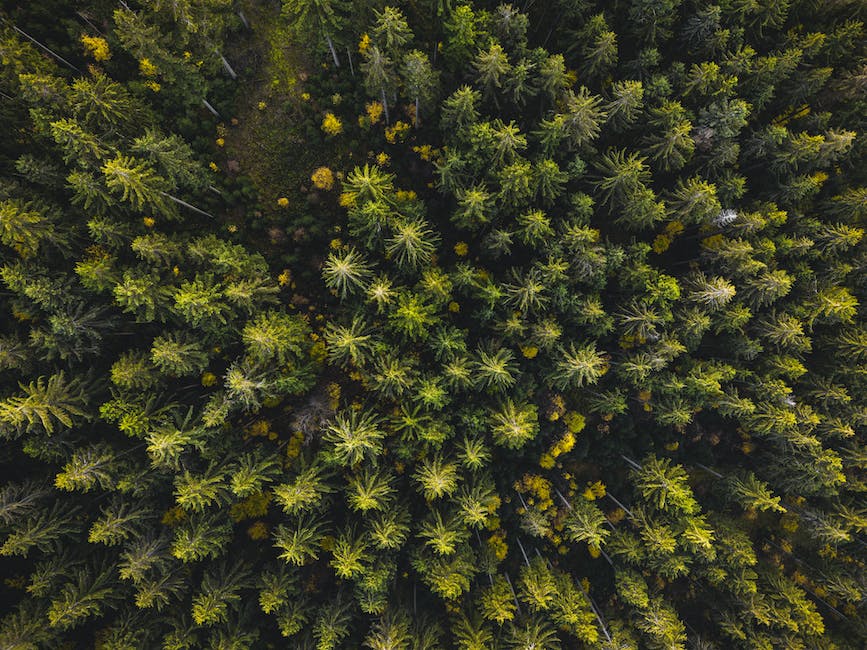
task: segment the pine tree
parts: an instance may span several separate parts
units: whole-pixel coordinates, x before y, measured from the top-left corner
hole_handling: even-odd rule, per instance
[[[25,385],[19,384],[22,393],[5,398],[0,403],[0,431],[7,437],[17,437],[26,432],[39,432],[50,435],[62,428],[71,428],[76,422],[87,418],[84,388],[76,378],[68,382],[63,371],[51,376],[46,380],[42,377]]]
[[[339,13],[337,4],[330,0],[305,0],[301,2],[283,2],[282,7],[282,15],[287,18],[290,26],[297,36],[302,39],[321,38],[326,41],[334,63],[336,67],[340,67],[340,62],[332,38],[341,30],[343,20]]]
[[[323,268],[323,275],[326,285],[341,297],[345,297],[349,294],[365,287],[366,281],[370,274],[370,268],[361,254],[349,247],[344,254],[331,253]]]
[[[413,50],[403,56],[400,74],[405,91],[415,104],[414,119],[414,124],[417,129],[421,122],[421,107],[430,105],[436,97],[439,83],[438,75],[433,69],[427,55],[418,50]]]
[[[523,403],[516,404],[508,398],[499,409],[490,413],[490,419],[494,440],[497,444],[513,449],[521,447],[536,436],[539,428],[537,414],[537,409],[535,405]]]
[[[380,428],[377,418],[373,414],[351,411],[347,413],[340,413],[336,415],[333,423],[328,426],[323,436],[323,440],[330,444],[329,461],[336,464],[345,465],[355,465],[366,457],[374,458],[381,449],[381,443],[384,433]]]

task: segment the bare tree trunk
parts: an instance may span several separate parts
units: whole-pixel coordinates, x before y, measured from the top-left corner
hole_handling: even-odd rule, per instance
[[[89,20],[86,14],[81,11],[77,11],[77,15],[99,34],[104,36],[104,33],[95,25]]]
[[[164,192],[159,192],[164,196],[177,203],[202,215],[215,219],[214,215],[200,209],[195,206],[172,195]]]
[[[325,36],[328,46],[333,58],[336,67],[340,68],[340,63],[337,54],[330,36],[326,32]]]
[[[383,86],[381,93],[382,95],[382,101],[386,119],[386,124],[389,125],[390,123],[389,113],[388,111],[386,95],[385,87]]]
[[[215,108],[204,98],[202,98],[203,105],[216,117],[219,119],[222,119],[221,116]]]
[[[351,50],[349,46],[346,47],[346,48],[349,65],[352,76],[354,76],[354,68],[351,54]]]
[[[237,75],[231,66],[222,53],[218,51],[217,53],[221,60],[222,64],[224,68],[232,78],[233,80],[237,80]]]
[[[415,126],[416,130],[418,128],[420,123],[419,104],[419,98],[420,97],[416,96],[415,101]]]
[[[84,73],[79,69],[55,52],[32,37],[13,24],[13,29],[35,44],[71,69],[83,75]]]
[[[246,29],[250,29],[250,27],[246,17],[243,11],[244,10],[239,10],[237,13],[244,26]]]

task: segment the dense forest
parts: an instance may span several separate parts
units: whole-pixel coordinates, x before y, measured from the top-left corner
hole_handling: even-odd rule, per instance
[[[671,650],[860,650],[867,639],[867,5],[858,0],[276,0],[15,0],[0,3],[0,639],[0,650],[70,649]]]

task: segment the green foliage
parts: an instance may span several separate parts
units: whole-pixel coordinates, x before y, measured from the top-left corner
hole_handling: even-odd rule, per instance
[[[521,447],[536,436],[539,430],[537,409],[535,405],[524,403],[515,404],[511,399],[507,399],[499,408],[490,412],[489,420],[494,441],[499,445],[512,449],[516,449]]]
[[[68,428],[87,417],[84,391],[78,380],[67,381],[62,370],[46,379],[42,376],[26,385],[20,384],[21,393],[7,397],[0,402],[0,430],[6,437],[19,436],[26,432],[39,432],[50,435],[62,428]]]
[[[0,115],[9,133],[0,156],[0,531],[0,648],[465,648],[860,648],[864,645],[865,327],[864,16],[857,3],[652,1],[347,3],[322,0],[246,4],[217,0],[107,4],[38,0],[7,10],[0,33]]]

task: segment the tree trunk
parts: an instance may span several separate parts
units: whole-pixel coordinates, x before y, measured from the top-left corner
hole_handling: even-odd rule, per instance
[[[349,46],[346,47],[346,48],[348,60],[350,68],[351,74],[354,78],[354,68],[351,54],[351,50]]]
[[[328,46],[333,58],[336,67],[340,68],[340,63],[337,55],[332,41],[329,35],[326,32],[325,36]]]
[[[215,108],[204,98],[202,98],[203,105],[215,116],[219,119],[221,119],[221,116]]]
[[[229,63],[223,55],[218,50],[218,54],[220,58],[224,68],[226,70],[233,80],[237,80],[237,75]]]
[[[420,123],[419,104],[419,98],[420,97],[416,96],[415,101],[415,126],[416,130],[418,128]]]
[[[212,220],[217,218],[205,211],[200,209],[195,206],[172,195],[165,192],[160,191],[160,194],[179,204],[200,214],[211,218]]]
[[[237,13],[245,28],[248,29],[250,28],[249,24],[243,10],[239,10]]]
[[[76,11],[77,15],[89,25],[95,31],[102,36],[105,36],[104,32],[101,30],[89,20],[86,14],[81,11]]]
[[[13,29],[35,44],[71,69],[82,75],[84,74],[81,70],[76,67],[58,54],[32,37],[13,24]]]
[[[388,111],[386,95],[385,87],[383,86],[381,91],[382,97],[382,101],[386,120],[386,124],[389,125],[390,123],[389,113]]]

